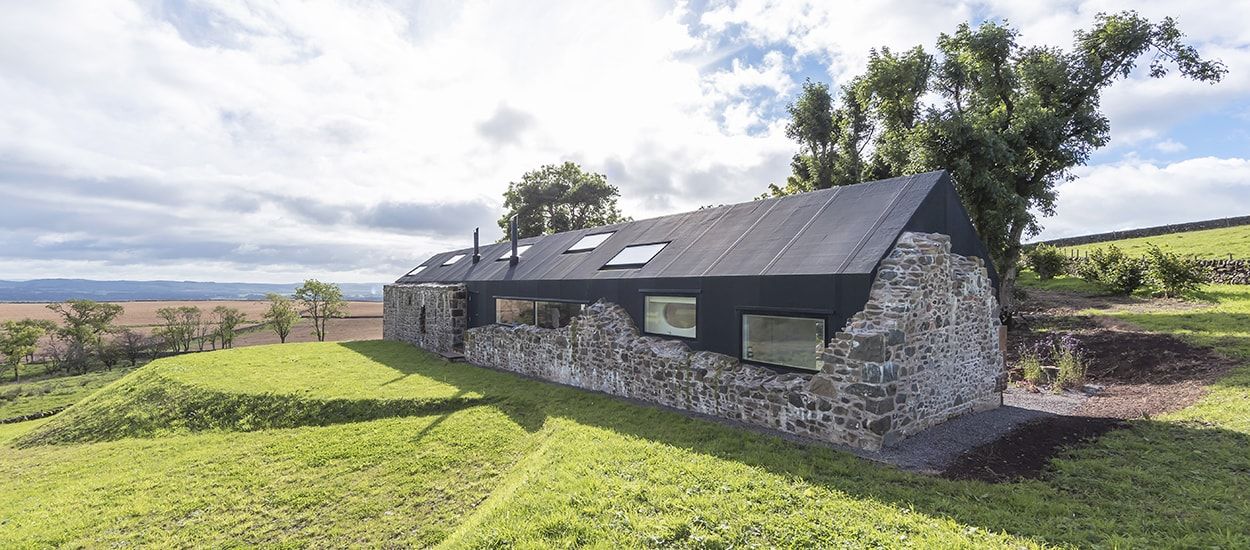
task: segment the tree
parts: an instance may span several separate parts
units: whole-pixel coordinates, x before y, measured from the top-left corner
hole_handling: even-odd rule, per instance
[[[507,213],[498,221],[507,238],[509,220],[515,215],[518,223],[518,233],[521,238],[617,223],[630,220],[621,215],[617,206],[619,190],[608,183],[605,175],[586,172],[576,163],[566,162],[560,165],[547,165],[524,174],[519,182],[511,182],[504,196]]]
[[[266,296],[270,303],[269,308],[263,316],[266,324],[271,327],[280,338],[280,342],[284,343],[293,325],[299,318],[299,313],[293,301],[289,297],[274,293],[270,293]]]
[[[246,322],[246,315],[238,309],[222,305],[218,305],[212,312],[213,322],[216,326],[216,336],[220,341],[223,349],[232,348],[234,339],[239,325]]]
[[[77,368],[85,372],[90,354],[99,352],[103,343],[103,335],[114,330],[113,321],[123,313],[124,308],[117,304],[104,303],[87,300],[68,300],[64,302],[49,304],[47,308],[61,315],[61,325],[58,329],[58,335],[66,344],[66,354],[63,364],[71,368]]]
[[[29,319],[21,321],[5,321],[0,327],[0,355],[4,360],[6,368],[13,368],[14,381],[19,380],[19,366],[23,358],[33,355],[39,340],[44,334],[44,330],[40,324]]]
[[[1109,123],[1099,109],[1102,90],[1130,75],[1143,55],[1154,52],[1148,74],[1162,78],[1174,65],[1185,78],[1211,83],[1219,81],[1228,70],[1221,62],[1202,59],[1194,48],[1182,42],[1182,34],[1171,17],[1154,24],[1131,10],[1116,14],[1098,14],[1090,30],[1077,31],[1071,52],[1052,47],[1023,47],[1016,42],[1018,31],[1006,25],[988,21],[975,28],[962,23],[953,35],[939,35],[940,62],[918,47],[898,55],[887,49],[872,51],[866,72],[843,91],[843,103],[865,108],[867,124],[830,113],[830,137],[817,139],[818,147],[801,136],[794,174],[784,189],[771,185],[773,194],[786,194],[830,186],[941,169],[948,170],[978,232],[987,245],[1000,276],[999,303],[1008,322],[1014,309],[1012,299],[1024,239],[1041,231],[1036,214],[1053,215],[1058,183],[1074,179],[1072,169],[1086,163],[1093,151],[1109,143]],[[791,109],[796,136],[819,135],[824,98],[818,86],[807,86]],[[854,138],[862,130],[872,149],[859,172],[841,177],[813,177],[811,167],[830,164],[816,157],[854,159],[865,143]]]
[[[164,341],[169,349],[175,353],[190,351],[190,347],[195,340],[202,324],[202,312],[197,306],[180,306],[178,307],[167,307],[158,309],[156,313],[162,319],[163,325],[156,332]]]
[[[149,339],[142,334],[127,328],[120,331],[117,335],[115,341],[117,347],[121,353],[128,361],[131,366],[135,366],[140,358],[147,352],[149,345]]]
[[[323,283],[314,279],[305,280],[303,285],[295,291],[294,298],[302,304],[304,314],[313,321],[313,333],[319,341],[325,341],[326,327],[328,319],[334,317],[342,317],[345,313],[346,305],[339,287],[332,283]]]

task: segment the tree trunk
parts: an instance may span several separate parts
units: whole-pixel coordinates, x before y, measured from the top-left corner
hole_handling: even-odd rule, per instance
[[[1010,329],[1013,324],[1016,311],[1016,306],[1014,298],[1016,284],[1019,272],[1019,263],[1021,256],[1021,247],[1020,243],[1025,225],[1026,224],[1018,222],[1012,225],[1009,242],[999,264],[999,284],[998,295],[1000,319]]]

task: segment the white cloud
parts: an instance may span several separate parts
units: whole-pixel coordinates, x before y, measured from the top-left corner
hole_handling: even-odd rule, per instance
[[[784,137],[783,105],[791,100],[806,65],[823,64],[837,83],[863,68],[870,47],[926,45],[964,20],[1001,15],[1022,26],[1024,40],[1061,45],[1096,12],[1133,6],[1103,0],[1052,4],[898,1],[832,5],[746,0],[691,13],[685,3],[561,3],[315,2],[295,4],[233,0],[154,2],[48,0],[8,4],[0,21],[0,206],[0,279],[56,275],[107,277],[288,281],[311,275],[345,281],[390,280],[433,252],[467,243],[474,224],[490,235],[507,182],[542,164],[572,159],[605,174],[622,190],[624,211],[638,218],[751,198],[785,177],[795,145]],[[1250,92],[1250,5],[1235,2],[1218,10],[1146,2],[1139,8],[1149,16],[1172,11],[1205,52],[1225,58],[1234,75],[1215,88],[1175,79],[1129,81],[1103,98],[1118,142],[1169,145],[1168,126]]]
[[[1155,144],[1154,147],[1158,151],[1166,153],[1175,153],[1187,150],[1187,146],[1180,142],[1170,139],[1165,139]]]
[[[1250,159],[1202,157],[1167,164],[1138,160],[1084,168],[1079,171],[1079,179],[1060,185],[1057,216],[1043,220],[1045,228],[1039,240],[1192,221],[1244,215],[1250,211]]]

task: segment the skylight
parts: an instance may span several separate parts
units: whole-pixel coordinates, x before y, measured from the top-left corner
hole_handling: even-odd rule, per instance
[[[602,268],[632,268],[641,267],[645,265],[669,243],[659,243],[628,246],[605,264]]]
[[[511,256],[511,247],[509,246],[504,252],[496,261],[501,261],[508,260]],[[527,250],[533,245],[519,245],[517,248],[517,256],[520,257]]]
[[[440,265],[442,266],[449,266],[457,262],[466,256],[466,253],[460,253],[456,254]]]
[[[428,267],[430,266],[426,265],[420,265],[409,272],[407,275],[416,275],[420,273]]]
[[[608,239],[614,232],[587,235],[583,237],[571,247],[565,251],[566,253],[575,252],[581,252],[593,250]]]

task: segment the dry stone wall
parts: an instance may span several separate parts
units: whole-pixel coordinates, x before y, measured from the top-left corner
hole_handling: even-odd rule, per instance
[[[438,352],[448,352],[462,348],[464,335],[467,327],[467,292],[464,284],[447,284],[423,283],[419,284],[392,284],[384,287],[384,308],[383,339],[407,342],[422,348]]]
[[[867,304],[823,350],[821,371],[812,373],[790,373],[742,363],[735,358],[710,352],[692,352],[684,343],[641,335],[625,309],[604,301],[591,305],[567,327],[556,329],[491,325],[468,330],[465,340],[465,354],[470,362],[611,394],[624,396],[839,444],[874,450],[959,414],[999,406],[1005,381],[993,287],[982,261],[950,253],[949,236],[906,232],[880,267]]]

